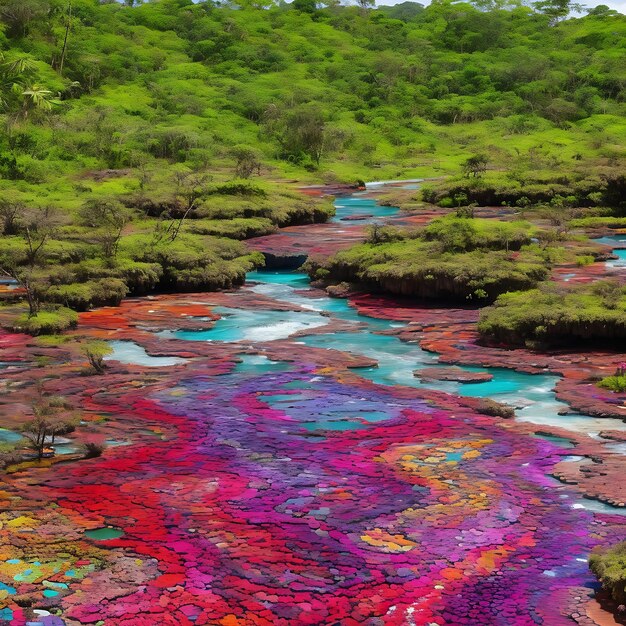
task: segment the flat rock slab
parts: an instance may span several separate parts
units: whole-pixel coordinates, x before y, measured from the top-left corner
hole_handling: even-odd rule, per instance
[[[423,380],[429,380],[450,381],[464,383],[476,383],[487,382],[493,379],[493,375],[486,372],[472,372],[456,367],[443,367],[441,368],[424,368],[413,371],[415,376]]]

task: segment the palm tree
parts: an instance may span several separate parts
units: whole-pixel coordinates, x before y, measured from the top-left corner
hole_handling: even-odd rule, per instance
[[[23,118],[27,118],[31,111],[38,111],[47,112],[52,110],[53,106],[60,102],[53,97],[53,92],[38,84],[34,84],[25,89],[18,85],[17,87],[20,91],[23,100],[22,111]]]
[[[11,98],[11,92],[13,92],[13,98],[19,95],[17,86],[23,85],[23,79],[29,76],[36,68],[36,64],[33,58],[28,55],[22,55],[7,59],[4,54],[0,52],[0,108],[8,109]]]

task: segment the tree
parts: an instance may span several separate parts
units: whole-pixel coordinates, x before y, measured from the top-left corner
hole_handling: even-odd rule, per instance
[[[37,452],[38,460],[42,459],[46,446],[53,445],[57,436],[68,434],[74,431],[78,422],[78,417],[74,414],[73,406],[60,396],[45,396],[41,385],[37,385],[37,397],[32,404],[33,419],[22,425],[21,430],[32,448]]]
[[[293,0],[291,7],[296,10],[305,13],[313,14],[317,12],[317,4],[316,0]]]
[[[113,352],[113,350],[107,342],[101,341],[90,341],[81,346],[81,351],[87,358],[94,374],[102,374],[105,372],[106,366],[104,358]]]
[[[66,57],[69,35],[71,29],[72,19],[72,0],[68,0],[65,21],[65,29],[64,38],[59,65],[59,73],[62,77]]]
[[[50,6],[47,0],[0,0],[0,17],[9,27],[9,33],[13,36],[27,37],[31,23],[36,20],[44,17],[50,12]]]
[[[0,51],[0,107],[11,112],[14,108],[21,107],[21,87],[25,88],[24,84],[34,73],[37,67],[33,58],[29,55],[21,54],[8,57]]]
[[[326,135],[326,124],[323,113],[320,108],[315,105],[301,105],[284,116],[281,130],[278,138],[283,150],[283,157],[296,162],[302,162],[306,156],[312,159],[318,166],[325,149]]]
[[[96,229],[95,238],[101,245],[105,258],[110,259],[116,256],[124,227],[128,224],[133,214],[120,202],[113,198],[89,199],[80,210],[80,218],[83,225]]]
[[[0,200],[0,221],[1,231],[3,235],[13,235],[17,234],[20,220],[20,216],[24,215],[26,208],[24,204],[18,201],[6,197],[1,199]]]
[[[176,185],[175,198],[182,203],[182,215],[171,223],[169,228],[167,229],[172,242],[176,240],[185,221],[189,214],[197,208],[199,200],[206,196],[208,192],[208,184],[212,178],[207,173],[194,171],[180,171],[175,173],[174,178]]]
[[[471,175],[475,177],[482,176],[487,168],[488,163],[488,159],[485,155],[477,154],[468,158],[463,164],[463,169],[465,176],[469,177]]]
[[[539,12],[549,17],[551,25],[553,25],[568,16],[570,12],[581,12],[583,8],[580,4],[571,2],[570,0],[542,0],[532,3],[532,6]]]
[[[258,152],[252,148],[245,146],[235,146],[231,152],[236,161],[236,168],[235,172],[237,177],[247,179],[255,172],[260,176],[261,164],[259,157]]]
[[[57,231],[63,220],[62,216],[56,208],[51,206],[47,206],[42,208],[30,209],[24,214],[24,222],[23,229],[26,246],[26,257],[27,263],[30,267],[34,267],[39,261],[43,253],[45,246]]]
[[[375,6],[375,0],[356,0],[358,5],[363,13],[366,13],[368,9]]]
[[[24,289],[28,304],[30,317],[36,316],[39,311],[39,299],[37,293],[40,288],[35,272],[35,267],[41,260],[45,247],[56,231],[61,222],[61,215],[52,207],[46,207],[41,209],[25,209],[20,217],[22,221],[20,225],[21,237],[19,243],[16,247],[9,247],[5,250],[0,250],[0,272],[11,277]]]
[[[33,113],[41,112],[45,113],[51,111],[54,105],[60,104],[60,101],[54,97],[52,91],[39,84],[34,84],[23,90],[18,84],[14,86],[16,91],[21,94],[22,100],[22,105],[21,116],[26,119]]]

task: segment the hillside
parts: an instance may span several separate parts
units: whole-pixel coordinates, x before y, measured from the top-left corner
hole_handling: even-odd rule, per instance
[[[425,193],[425,199],[447,206],[470,201],[521,204],[562,199],[584,206],[602,205],[623,192],[624,180],[619,164],[626,151],[626,17],[600,6],[582,18],[564,19],[569,7],[547,1],[524,6],[436,2],[425,8],[414,3],[375,9],[298,1],[289,6],[246,2],[236,6],[186,0],[162,0],[136,5],[93,0],[1,0],[2,149],[0,155],[2,238],[0,269],[17,278],[31,298],[31,314],[43,301],[81,309],[118,302],[124,295],[159,290],[212,289],[242,283],[245,272],[262,261],[237,240],[270,232],[283,225],[324,221],[332,212],[330,205],[296,197],[281,181],[338,182],[413,176],[438,178]]]

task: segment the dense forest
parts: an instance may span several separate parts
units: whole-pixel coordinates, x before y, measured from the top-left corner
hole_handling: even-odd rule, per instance
[[[330,204],[303,198],[285,188],[285,179],[329,183],[406,176],[437,178],[424,192],[424,200],[449,207],[474,202],[526,206],[545,201],[557,206],[618,206],[622,199],[626,101],[626,17],[602,5],[580,17],[569,17],[572,6],[561,0],[542,0],[529,6],[482,0],[472,3],[437,1],[426,7],[411,2],[375,9],[365,0],[354,6],[298,0],[290,4],[246,0],[237,4],[172,0],[121,3],[92,0],[0,0],[2,120],[0,151],[0,269],[21,283],[30,307],[17,326],[38,332],[73,323],[75,310],[119,302],[125,295],[160,290],[214,289],[242,283],[246,271],[263,261],[248,252],[241,240],[287,225],[323,221],[333,212]],[[530,275],[520,280],[534,286],[538,276],[529,257]],[[43,313],[42,303],[70,307]],[[505,283],[488,291],[493,297],[503,290]]]

